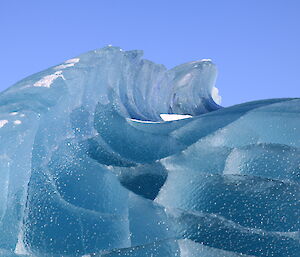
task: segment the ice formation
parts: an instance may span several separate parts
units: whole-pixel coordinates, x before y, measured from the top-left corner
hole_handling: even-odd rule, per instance
[[[300,99],[275,99],[251,102],[225,108],[214,102],[222,100],[215,89],[216,69],[210,59],[187,63],[168,70],[164,66],[142,59],[142,51],[123,51],[116,47],[108,47],[92,51],[24,79],[0,94],[0,256],[21,256],[54,257],[58,256],[147,257],[216,257],[253,256],[300,257],[300,221]]]

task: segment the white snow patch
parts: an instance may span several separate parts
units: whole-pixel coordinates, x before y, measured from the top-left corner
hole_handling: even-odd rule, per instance
[[[13,116],[17,115],[19,113],[17,112],[11,112],[10,115]]]
[[[17,120],[16,119],[13,123],[16,125],[20,125],[22,122],[23,121]]]
[[[211,59],[201,59],[200,61],[204,62],[207,61],[211,62],[213,60]]]
[[[165,121],[171,121],[185,119],[190,118],[193,116],[189,115],[173,114],[160,114],[160,117]]]
[[[20,114],[20,117],[25,117],[25,114]]]
[[[159,122],[152,121],[140,120],[127,118],[127,120],[136,122],[141,123],[152,123],[150,124],[157,123],[161,123]]]
[[[80,61],[80,58],[72,58],[74,59],[70,59],[66,61],[64,62],[66,63],[56,66],[55,69],[58,70],[59,70],[74,66],[74,65]]]
[[[0,120],[0,128],[1,128],[8,123],[8,120]]]
[[[70,64],[63,64],[55,67],[56,70],[59,70],[74,66],[76,64],[72,63],[68,63]]]
[[[79,62],[80,60],[80,58],[72,58],[74,59],[70,59],[64,62],[67,63],[74,64]]]
[[[34,84],[33,86],[38,87],[43,87],[50,88],[50,87],[54,80],[60,77],[64,79],[63,74],[62,76],[62,71],[56,71],[54,74],[48,75],[44,77],[35,83]]]
[[[220,105],[222,100],[222,98],[219,94],[219,92],[218,88],[214,87],[213,87],[211,95],[212,95],[212,100],[213,98],[214,102]]]

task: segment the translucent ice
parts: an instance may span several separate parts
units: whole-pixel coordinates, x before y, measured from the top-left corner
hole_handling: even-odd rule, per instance
[[[221,98],[215,86],[216,68],[209,59],[187,63],[168,70],[164,67],[143,59],[140,51],[122,51],[115,47],[107,47],[99,50],[92,51],[24,79],[0,94],[0,256],[35,256],[40,257],[77,256],[188,257],[283,256],[300,257],[300,99],[275,99],[251,102],[225,108],[219,106]]]

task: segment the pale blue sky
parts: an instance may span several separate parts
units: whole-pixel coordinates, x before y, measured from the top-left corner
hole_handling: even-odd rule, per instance
[[[110,44],[121,47],[126,50],[141,49],[145,51],[145,58],[165,65],[169,68],[185,62],[209,57],[218,65],[219,75],[217,84],[225,106],[257,99],[280,97],[300,97],[300,49],[300,0],[186,0],[182,1],[146,0],[53,0],[49,1],[33,0],[20,1],[14,0],[0,0],[0,91],[25,77],[84,52]]]

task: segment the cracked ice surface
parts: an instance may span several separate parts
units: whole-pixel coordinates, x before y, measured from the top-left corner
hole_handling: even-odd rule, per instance
[[[110,46],[99,50],[92,51],[24,79],[0,94],[0,256],[102,256],[171,257],[284,256],[299,257],[300,174],[300,99],[273,99],[246,103],[226,108],[219,106],[221,98],[215,86],[216,68],[209,59],[187,63],[168,70],[164,66],[142,59],[142,51],[122,51],[118,48]]]

